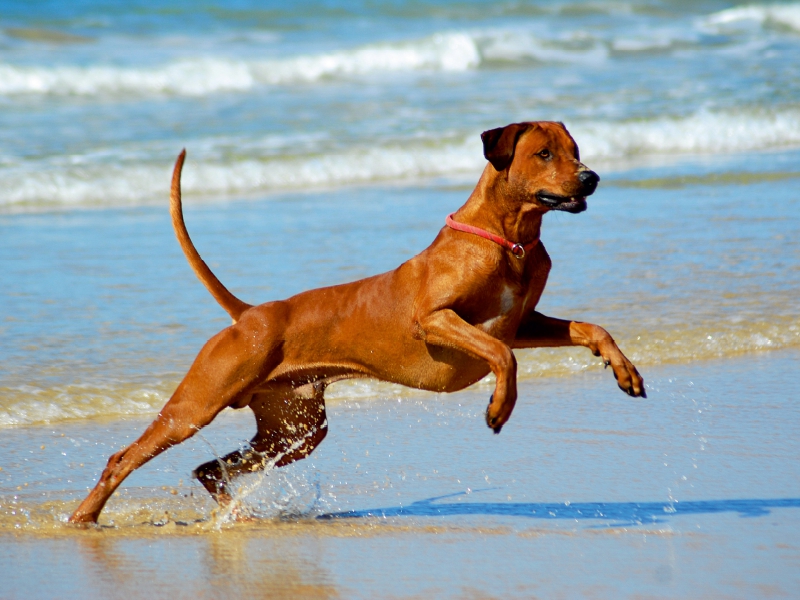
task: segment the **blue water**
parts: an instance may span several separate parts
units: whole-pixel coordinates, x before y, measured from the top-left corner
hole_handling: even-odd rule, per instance
[[[609,329],[626,353],[641,367],[800,347],[800,323],[796,292],[800,283],[800,244],[793,232],[800,227],[797,195],[791,179],[741,184],[713,182],[676,187],[637,187],[611,177],[590,200],[588,211],[580,215],[547,214],[542,238],[555,263],[540,308],[547,315],[598,322]],[[166,400],[204,342],[230,321],[193,275],[174,238],[166,207],[145,207],[0,216],[0,259],[7,267],[0,272],[6,318],[0,325],[5,344],[0,349],[0,424],[9,425],[108,415],[154,413]],[[470,188],[430,184],[426,186],[367,186],[311,193],[274,195],[266,199],[188,204],[185,218],[201,253],[227,286],[252,304],[286,297],[309,288],[348,281],[389,270],[425,248],[443,225],[443,217],[463,203]],[[583,349],[519,352],[519,378],[562,376],[600,368],[600,361]],[[394,387],[358,383],[341,393],[380,396]],[[794,153],[776,155],[788,161]]]
[[[224,4],[183,2],[107,4],[92,1],[61,3],[3,2],[0,25],[0,173],[4,181],[0,207],[8,212],[60,207],[161,203],[171,162],[184,145],[198,168],[186,173],[185,188],[194,197],[237,197],[274,191],[438,177],[472,181],[481,170],[480,131],[516,120],[563,119],[580,143],[584,157],[610,172],[643,163],[668,164],[684,156],[756,152],[800,146],[800,66],[800,3],[738,5],[728,2],[621,2],[458,2],[298,2],[286,7],[248,3]],[[750,161],[743,155],[736,169]]]

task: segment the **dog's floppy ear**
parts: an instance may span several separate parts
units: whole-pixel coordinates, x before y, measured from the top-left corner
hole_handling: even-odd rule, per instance
[[[484,131],[481,135],[484,151],[484,156],[493,166],[497,171],[501,171],[507,168],[511,163],[513,159],[515,147],[519,136],[530,127],[530,123],[515,123],[503,127]]]

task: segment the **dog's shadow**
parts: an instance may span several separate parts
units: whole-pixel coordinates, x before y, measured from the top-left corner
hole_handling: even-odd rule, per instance
[[[760,517],[769,515],[774,508],[800,508],[800,498],[707,500],[664,502],[584,502],[566,503],[472,502],[439,502],[444,499],[465,496],[467,491],[419,500],[405,506],[366,509],[322,514],[316,518],[325,520],[342,519],[405,517],[433,517],[470,516],[511,517],[550,520],[601,521],[594,527],[608,527],[631,526],[664,523],[677,516],[708,514],[737,513],[742,517]],[[487,490],[475,490],[473,493]]]

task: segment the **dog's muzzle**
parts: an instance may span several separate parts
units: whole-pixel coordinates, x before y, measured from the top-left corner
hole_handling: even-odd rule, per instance
[[[578,179],[580,187],[577,193],[573,196],[566,196],[548,193],[543,191],[536,194],[537,200],[542,204],[553,210],[563,211],[573,213],[579,213],[585,211],[587,207],[586,201],[586,197],[594,193],[601,178],[594,172],[586,169],[578,174]]]

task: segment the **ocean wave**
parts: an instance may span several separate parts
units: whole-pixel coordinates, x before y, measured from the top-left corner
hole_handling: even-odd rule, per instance
[[[735,7],[714,13],[706,17],[703,21],[705,25],[716,28],[739,24],[745,22],[753,22],[763,25],[785,27],[800,33],[800,3],[791,3],[787,4],[769,4],[765,5],[755,4]]]
[[[332,147],[315,154],[287,154],[293,146],[278,136],[240,142],[246,158],[230,159],[224,149],[236,146],[236,139],[200,140],[188,147],[190,161],[184,173],[183,188],[188,197],[222,198],[274,192],[454,176],[477,178],[485,164],[478,131],[443,138],[414,136],[381,146]],[[61,207],[114,206],[163,203],[167,195],[173,158],[160,143],[152,147],[99,151],[82,156],[24,162],[0,160],[4,188],[0,194],[0,209],[7,211],[27,211]],[[614,170],[614,162],[651,155],[730,153],[800,146],[800,109],[786,109],[773,114],[758,111],[718,112],[701,111],[691,116],[618,122],[602,121],[578,121],[568,123],[586,161],[605,161],[604,169]],[[303,136],[293,135],[285,140],[297,140]]]
[[[615,52],[629,54],[643,53],[664,52],[679,48],[688,48],[694,46],[698,47],[701,42],[702,28],[687,28],[676,24],[671,27],[663,27],[651,26],[615,34],[609,41],[610,48]]]
[[[0,387],[0,426],[15,426],[102,417],[149,414],[159,410],[169,397],[170,384],[156,382],[152,386],[142,387],[129,383],[92,385],[88,384],[69,384],[47,388],[31,385],[12,387]]]
[[[495,63],[538,62],[548,64],[592,64],[608,60],[612,53],[645,53],[692,47],[701,55],[710,48],[702,42],[706,34],[725,34],[727,29],[749,23],[786,28],[800,33],[800,3],[780,4],[744,5],[683,21],[650,18],[627,27],[593,28],[580,23],[549,25],[547,21],[522,20],[519,25],[440,31],[419,39],[375,42],[356,47],[276,58],[262,58],[259,49],[275,52],[277,38],[270,34],[244,32],[235,39],[248,38],[247,57],[237,56],[221,57],[220,53],[242,51],[230,38],[182,40],[178,45],[171,36],[153,37],[148,41],[125,39],[103,39],[104,48],[112,52],[102,65],[83,53],[62,52],[60,64],[39,64],[0,62],[0,96],[66,96],[116,98],[167,96],[196,97],[219,93],[243,93],[263,86],[305,84],[334,79],[407,72],[458,72],[490,67]],[[583,5],[590,11],[612,14],[623,6],[617,2],[604,5]],[[132,56],[157,57],[164,62],[147,65],[131,63]],[[742,41],[721,39],[716,42],[738,44]],[[560,9],[543,11],[558,14]]]
[[[145,66],[127,66],[118,64],[60,65],[23,65],[0,62],[0,96],[66,96],[116,98],[159,96],[199,97],[219,93],[242,93],[266,86],[309,84],[329,80],[406,72],[458,72],[491,67],[494,63],[596,64],[607,60],[612,53],[647,53],[695,46],[702,52],[702,33],[717,33],[719,28],[746,21],[779,25],[800,31],[800,4],[736,7],[700,18],[691,26],[652,24],[631,30],[592,31],[583,29],[548,30],[541,25],[439,32],[420,39],[391,42],[379,42],[348,49],[270,59],[224,58],[211,54],[206,45],[197,43],[201,56],[175,58],[164,63]]]
[[[182,184],[185,195],[200,197],[226,197],[275,191],[338,186],[440,176],[473,171],[480,172],[484,165],[478,133],[468,139],[434,147],[412,141],[404,145],[333,150],[325,154],[296,157],[270,157],[250,158],[228,163],[192,158],[192,148],[188,148],[191,161],[184,173]],[[172,156],[162,164],[109,164],[107,159],[100,163],[79,161],[75,164],[27,164],[3,168],[4,189],[0,194],[0,207],[22,210],[63,206],[97,206],[142,204],[163,202],[167,196],[172,162]]]
[[[407,71],[462,71],[477,67],[481,60],[475,40],[468,33],[437,33],[421,40],[393,44],[385,43],[368,45],[350,50],[272,60],[248,60],[205,57],[179,59],[164,65],[151,67],[91,66],[61,66],[49,67],[0,64],[0,95],[17,95],[21,94],[94,96],[101,95],[159,95],[200,96],[214,93],[246,91],[260,85],[279,85],[315,82],[321,79]]]
[[[582,154],[585,158],[610,159],[648,155],[671,154],[700,154],[729,153],[790,147],[800,145],[800,109],[785,109],[774,112],[751,110],[716,112],[704,110],[685,117],[662,117],[651,119],[622,122],[595,122],[570,124],[570,131],[579,142]]]
[[[177,59],[162,65],[135,67],[99,65],[24,66],[0,63],[0,96],[39,95],[91,97],[142,96],[162,95],[195,97],[224,92],[246,92],[260,86],[304,84],[333,79],[404,72],[457,72],[475,69],[489,61],[515,62],[532,60],[544,63],[590,63],[604,60],[608,54],[607,47],[595,40],[550,40],[533,32],[522,30],[493,30],[476,32],[441,32],[419,40],[391,43],[377,43],[346,50],[268,60],[227,59],[209,56]]]
[[[256,83],[251,67],[245,63],[229,60],[206,58],[179,60],[168,65],[151,68],[129,68],[110,66],[61,66],[53,67],[19,66],[8,64],[0,64],[0,94],[5,96],[20,95],[88,96],[133,94],[138,95],[166,94],[190,96],[200,96],[218,92],[233,91],[245,91],[251,89]]]
[[[591,64],[601,62],[608,58],[609,52],[606,45],[594,37],[584,34],[573,36],[568,35],[556,38],[527,30],[493,30],[474,34],[473,38],[478,48],[482,64],[492,61],[508,62],[533,61],[543,63],[568,63]]]

